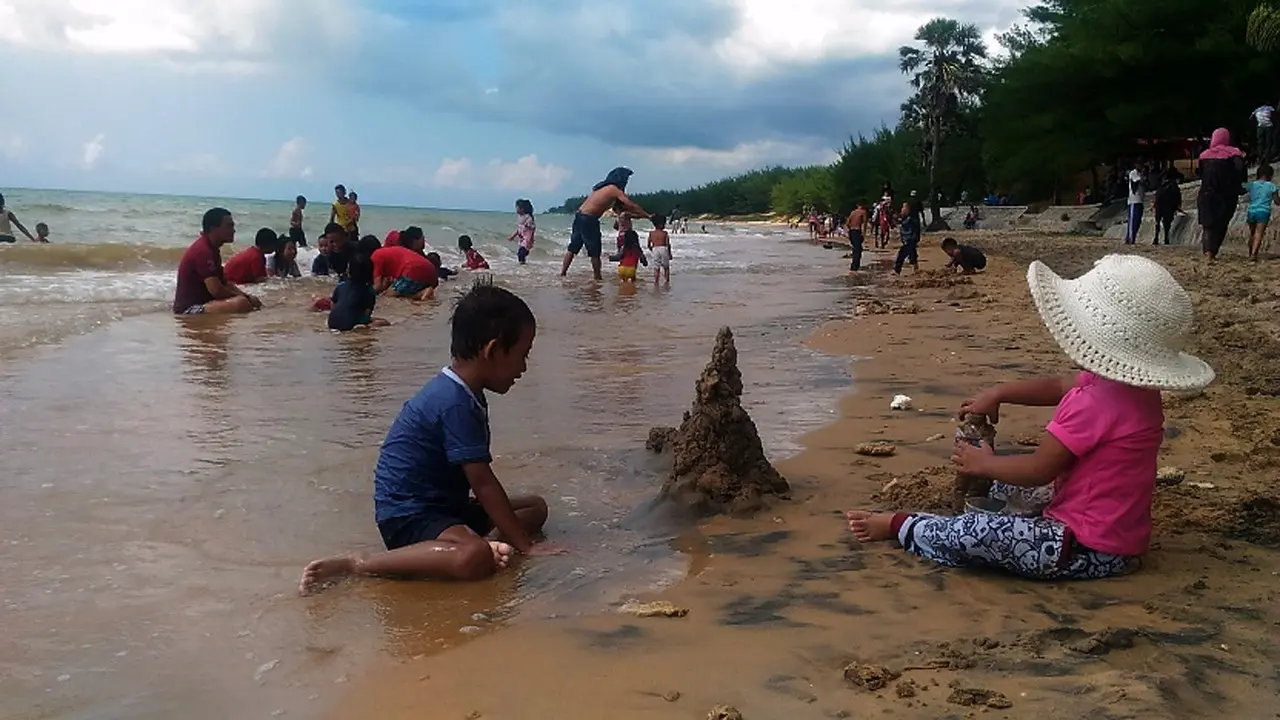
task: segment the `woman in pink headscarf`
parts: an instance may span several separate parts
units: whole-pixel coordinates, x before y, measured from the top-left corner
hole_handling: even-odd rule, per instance
[[[1205,255],[1211,262],[1215,259],[1225,239],[1228,227],[1233,216],[1246,179],[1246,167],[1243,151],[1231,145],[1230,132],[1223,127],[1213,131],[1210,147],[1199,156],[1202,182],[1197,202],[1199,221],[1202,227],[1202,248]]]

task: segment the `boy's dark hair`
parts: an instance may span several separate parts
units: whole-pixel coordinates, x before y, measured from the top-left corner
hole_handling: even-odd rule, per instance
[[[207,233],[222,225],[225,218],[231,216],[231,212],[224,208],[216,207],[208,210],[204,215],[202,221],[202,232]],[[3,205],[3,199],[0,195],[0,205]]]
[[[1268,164],[1262,164],[1257,171],[1257,176],[1262,179],[1271,180],[1274,176],[1274,169]]]
[[[425,257],[430,262],[438,269],[442,266],[442,261],[440,256],[437,252],[433,252],[427,253]]]
[[[365,236],[360,239],[357,245],[357,254],[369,257],[382,247],[381,241],[375,236],[370,234]]]
[[[952,249],[958,247],[958,243],[955,239],[951,237],[947,237],[942,241],[941,245],[942,249],[947,250]]]
[[[279,244],[279,236],[273,229],[264,227],[257,231],[255,238],[255,246],[266,252],[274,252]]]
[[[346,232],[345,228],[341,225],[335,222],[326,224],[323,235],[328,235],[336,233],[345,234]]]
[[[651,222],[655,228],[661,230],[666,228],[667,218],[661,214],[656,214],[651,217]]]
[[[536,320],[528,305],[518,296],[506,289],[493,284],[491,279],[479,279],[458,302],[451,317],[451,356],[457,359],[466,360],[477,358],[487,344],[496,339],[501,350],[509,350],[518,343],[526,327],[536,327]]]
[[[399,238],[401,246],[408,246],[418,240],[425,240],[425,235],[422,229],[417,226],[409,226],[402,231]]]
[[[342,184],[337,184],[339,185],[335,185],[335,191],[337,190],[341,190],[345,191],[346,189],[344,185]]]
[[[465,251],[473,248],[473,242],[469,235],[461,235],[458,239],[458,245],[459,249]]]
[[[347,270],[349,281],[360,285],[371,286],[374,281],[374,269],[371,257],[362,253],[358,253],[349,261]]]
[[[296,205],[306,204],[306,197],[302,195],[298,195],[296,199]]]
[[[35,225],[36,231],[44,230],[48,230],[49,226],[44,222],[40,222]]]
[[[515,205],[527,215],[533,215],[534,211],[531,201],[527,199],[518,199]]]

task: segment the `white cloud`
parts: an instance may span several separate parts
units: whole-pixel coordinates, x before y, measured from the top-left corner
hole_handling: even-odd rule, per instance
[[[1026,4],[1026,0],[990,0],[984,4],[963,0],[900,0],[889,4],[876,0],[729,0],[737,12],[739,23],[736,30],[717,44],[716,52],[731,68],[748,75],[763,73],[780,63],[848,59],[894,53],[899,46],[910,43],[917,29],[932,18],[948,15],[978,24],[981,29],[1006,28],[1019,17],[1018,13]]]
[[[740,144],[730,150],[716,150],[694,147],[650,148],[633,148],[630,152],[649,161],[667,165],[707,167],[711,166],[725,170],[742,170],[774,164],[795,165],[823,164],[833,162],[838,154],[830,148],[819,148],[809,145],[777,141],[758,141]]]
[[[105,141],[106,135],[103,133],[99,133],[83,145],[82,160],[82,164],[85,169],[90,169],[94,168],[102,156],[105,150]]]
[[[559,189],[572,173],[567,168],[550,163],[542,164],[536,154],[529,154],[509,163],[495,159],[484,165],[477,165],[469,158],[445,158],[432,174],[432,184],[440,188],[463,189],[483,188],[507,190],[521,192],[549,192]]]
[[[306,178],[312,176],[312,168],[307,162],[309,148],[304,138],[296,136],[281,144],[276,154],[269,163],[264,173],[265,177],[278,178]]]

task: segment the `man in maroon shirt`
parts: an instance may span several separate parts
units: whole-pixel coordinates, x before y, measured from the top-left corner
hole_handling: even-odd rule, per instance
[[[261,308],[261,301],[225,280],[219,248],[234,241],[235,227],[231,212],[223,208],[213,208],[205,213],[202,223],[202,233],[184,254],[179,264],[173,311],[180,315],[247,313]]]

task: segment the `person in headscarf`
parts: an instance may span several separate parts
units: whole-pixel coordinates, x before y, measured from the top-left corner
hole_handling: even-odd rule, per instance
[[[1205,255],[1211,262],[1215,260],[1225,239],[1228,227],[1233,216],[1246,179],[1246,167],[1243,151],[1232,145],[1229,131],[1223,127],[1213,131],[1210,147],[1199,156],[1202,182],[1197,201],[1198,215],[1202,230],[1202,248]]]
[[[578,209],[573,222],[571,238],[564,257],[562,268],[562,277],[566,276],[575,256],[585,247],[593,268],[594,278],[598,281],[602,279],[601,269],[602,239],[600,220],[604,213],[610,209],[629,213],[634,217],[646,219],[651,215],[628,197],[624,190],[633,171],[624,167],[618,167],[610,171],[604,180],[593,187],[591,193]]]

